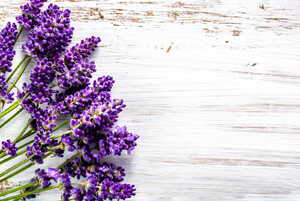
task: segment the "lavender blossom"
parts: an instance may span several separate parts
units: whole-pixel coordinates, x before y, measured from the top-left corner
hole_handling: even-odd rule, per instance
[[[17,149],[14,143],[11,143],[13,142],[9,139],[7,140],[2,142],[2,150],[6,152],[8,155],[15,156],[16,154]]]
[[[101,183],[101,187],[100,192],[97,191],[95,192],[95,189],[94,189],[89,192],[93,193],[96,193],[97,196],[97,199],[102,201],[103,200],[109,199],[110,200],[116,199],[117,200],[124,200],[131,197],[135,195],[135,192],[136,190],[134,185],[126,184],[122,184],[113,182],[108,179],[106,179]]]
[[[74,64],[90,56],[93,51],[98,47],[99,42],[101,42],[101,40],[99,37],[95,37],[93,36],[91,37],[81,41],[79,44],[77,44],[65,52],[64,57],[64,64],[65,64],[67,68],[71,68]]]
[[[41,184],[43,188],[47,187],[53,184],[52,181],[56,183],[61,183],[63,191],[62,197],[64,201],[68,201],[72,197],[76,198],[76,200],[88,200],[92,201],[109,199],[110,200],[116,199],[117,200],[124,200],[131,197],[135,195],[135,189],[134,185],[124,184],[119,183],[124,180],[125,173],[123,167],[118,167],[113,164],[101,163],[100,164],[94,163],[90,164],[85,162],[83,158],[79,157],[74,159],[63,167],[61,171],[55,168],[49,168],[48,171],[37,169],[36,172],[37,176],[36,180]],[[74,184],[71,183],[71,177],[74,177],[74,172],[78,172],[78,169],[84,169],[84,175],[85,179],[81,180],[82,182]],[[78,179],[81,177],[77,177]]]
[[[71,135],[63,136],[62,141],[68,148],[69,151],[80,150],[84,159],[88,162],[95,160],[100,161],[104,157],[108,155],[121,155],[122,151],[126,150],[129,153],[135,148],[138,135],[133,134],[128,132],[126,127],[120,127],[116,126],[113,130],[114,125],[117,120],[119,114],[125,106],[122,100],[113,100],[108,102],[102,103],[96,103],[92,105],[90,109],[83,111],[79,118],[71,119],[70,125],[73,130],[73,134]]]
[[[17,28],[15,23],[12,23],[8,22],[6,26],[1,30],[0,35],[0,98],[1,98],[8,101],[8,102],[12,102],[13,100],[13,94],[11,93],[7,93],[8,86],[7,86],[5,73],[10,72],[11,72],[12,61],[15,54],[15,50],[14,50],[13,46],[15,42],[17,34]]]
[[[60,175],[58,170],[54,168],[49,168],[47,173],[45,170],[41,169],[37,169],[35,172],[37,176],[37,178],[39,182],[40,183],[41,183],[43,188],[45,188],[51,185],[51,180],[55,181],[56,183],[59,177],[60,179]]]
[[[135,195],[135,185],[117,183],[112,181],[108,179],[106,179],[101,182],[98,181],[96,176],[89,176],[88,179],[86,183],[85,182],[82,189],[82,187],[76,188],[76,187],[72,189],[72,193],[77,200],[99,201],[110,200],[124,200],[129,198]],[[66,201],[70,198],[68,197],[69,198],[64,200]]]
[[[70,114],[75,117],[79,117],[82,111],[85,110],[89,109],[93,102],[106,103],[104,102],[110,101],[110,92],[112,88],[114,81],[112,77],[110,76],[102,76],[93,82],[93,87],[89,87],[89,86],[79,91],[69,95],[65,97],[65,100],[61,101],[58,104],[59,112],[63,114]]]
[[[71,40],[73,33],[74,28],[70,26],[70,10],[66,9],[67,10],[62,10],[56,5],[50,4],[47,9],[39,14],[36,20],[37,22],[33,29],[29,32],[27,43],[22,46],[23,50],[30,56],[40,59],[46,57],[49,59],[54,59],[62,53],[69,44]]]
[[[80,62],[75,64],[69,69],[64,73],[60,74],[58,78],[59,87],[66,90],[72,88],[76,88],[85,87],[89,85],[89,82],[92,77],[92,73],[96,72],[96,67],[94,62],[91,62],[86,59]]]
[[[64,166],[62,170],[71,176],[71,177],[79,179],[82,177],[88,177],[93,175],[97,175],[99,181],[103,181],[105,179],[109,179],[115,182],[120,182],[124,180],[125,174],[125,170],[121,167],[119,167],[111,163],[111,164],[101,162],[99,163],[95,160],[87,162],[82,156],[74,159],[70,162]]]
[[[30,3],[25,3],[27,4],[23,5],[20,7],[22,11],[22,15],[16,17],[17,22],[21,25],[22,25],[27,29],[31,29],[36,25],[38,24],[37,20],[41,11],[40,9],[47,0],[30,0]]]
[[[51,89],[50,83],[51,84],[55,78],[56,72],[54,68],[53,67],[53,63],[44,58],[37,63],[36,67],[32,69],[30,76],[30,81],[32,81],[28,84],[24,83],[23,86],[23,91],[30,95],[30,99],[34,102],[39,104],[46,103],[50,102],[50,100],[52,96],[55,92],[55,90]]]
[[[58,76],[58,84],[60,88],[73,92],[74,90],[79,88],[81,89],[89,85],[89,81],[93,74],[96,70],[94,62],[91,62],[87,59],[95,49],[100,41],[101,41],[99,37],[92,36],[91,38],[87,38],[81,41],[81,43],[74,46],[69,49],[71,50],[66,50],[62,57],[56,61],[57,68],[59,69],[60,73]]]

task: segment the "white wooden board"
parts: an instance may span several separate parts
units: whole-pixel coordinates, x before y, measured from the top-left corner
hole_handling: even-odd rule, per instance
[[[294,0],[184,0],[180,1],[162,0],[129,0],[55,0],[57,4],[72,11],[73,24],[76,28],[74,42],[91,35],[100,35],[103,41],[94,57],[98,67],[98,75],[107,74],[113,75],[116,81],[113,93],[115,97],[124,98],[128,107],[121,116],[121,123],[128,125],[129,129],[141,135],[138,146],[133,155],[114,159],[116,163],[125,167],[128,174],[126,181],[137,185],[137,195],[132,201],[300,201],[300,29],[300,1]],[[0,14],[1,24],[17,15],[19,6],[26,2],[19,0],[1,0],[0,5]],[[5,139],[17,131],[25,121],[25,114],[14,125],[1,130],[1,139]],[[48,201],[59,200],[57,192],[41,196],[39,200]],[[24,180],[25,176],[21,176],[13,181]]]

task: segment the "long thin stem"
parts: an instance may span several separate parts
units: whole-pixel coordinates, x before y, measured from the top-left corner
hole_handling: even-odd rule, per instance
[[[26,153],[26,149],[23,150],[18,152],[15,156],[11,156],[7,158],[2,160],[1,162],[0,160],[0,165],[6,162],[16,158],[19,156],[20,156],[25,153]]]
[[[23,58],[20,62],[14,69],[10,74],[8,78],[6,79],[6,83],[10,82],[9,81],[17,71],[24,62],[28,57],[27,55],[23,57]]]
[[[12,177],[20,173],[20,172],[24,172],[22,171],[26,170],[32,166],[35,165],[35,162],[32,162],[27,165],[14,172],[7,176],[1,179],[0,178],[0,183],[7,180]],[[42,158],[44,159],[50,156],[53,152],[49,152]]]
[[[17,168],[18,168],[28,162],[34,155],[31,155],[30,157],[22,161],[7,169],[1,173],[0,172],[0,177],[1,177],[9,173]],[[58,138],[66,134],[68,134],[72,132],[72,130],[68,130],[68,131],[62,133],[56,136],[50,138],[54,139]],[[57,145],[59,146],[52,147],[52,148],[48,150],[51,151],[51,152],[61,147],[61,145]],[[19,151],[18,156],[23,154],[26,153],[26,150],[24,150],[20,152]],[[3,163],[16,157],[11,157],[13,158],[5,159],[2,161],[1,162]],[[31,140],[33,141],[27,142],[27,145],[25,145],[26,147],[29,143],[30,144],[35,141]]]
[[[57,167],[57,169],[61,169],[62,168],[67,164],[80,155],[80,152],[79,152],[75,154],[64,162]]]
[[[16,141],[15,143],[18,143],[23,140],[26,139],[26,138],[32,136],[35,132],[36,134],[36,130],[31,129],[28,131],[21,137],[17,140]]]
[[[18,187],[13,189],[11,189],[7,191],[0,193],[0,197],[10,194],[23,189],[30,187],[38,183],[35,181],[30,183],[29,183]]]
[[[33,163],[33,162],[29,164],[14,172],[0,180],[0,182],[1,182],[5,181],[14,176],[25,170],[26,170],[34,165],[35,163]]]
[[[0,177],[1,177],[7,174],[21,166],[25,164],[29,161],[30,161],[30,159],[35,155],[33,155],[29,157],[22,161],[21,161],[18,163],[7,169],[1,173],[0,172]]]
[[[9,194],[25,188],[35,185],[38,182],[31,182],[31,183],[15,188],[1,194],[0,195],[1,196]],[[61,169],[62,168],[71,161],[75,158],[79,156],[81,153],[79,152],[75,154],[69,158],[64,162],[58,166],[57,165],[57,169]],[[35,163],[31,163],[26,166],[20,169],[20,170],[15,172],[12,176],[6,177],[5,180],[3,178],[0,182],[7,180],[6,178],[9,178],[17,174],[22,171],[27,169],[33,165]],[[20,198],[15,198],[15,200],[17,200]]]
[[[18,139],[16,139],[14,140],[14,144],[15,144],[27,138],[28,137],[29,137],[36,133],[36,131],[32,129],[31,129],[22,136]],[[69,123],[71,121],[69,120],[66,121],[59,125],[54,128],[53,131],[54,132],[58,130]],[[24,147],[25,147],[30,144],[34,142],[33,140],[30,141],[18,147],[18,151],[19,150]],[[5,151],[4,153],[3,150],[0,150],[0,159],[6,156],[7,155]],[[30,120],[32,119],[29,120],[29,124],[27,127],[27,124],[23,130],[27,128],[30,124]],[[22,130],[21,134],[23,132]]]
[[[24,27],[22,24],[21,27],[16,37],[14,44],[15,45],[21,34],[24,29]]]
[[[16,101],[9,106],[11,107],[9,107],[5,110],[2,112],[1,111],[0,118],[1,118],[5,116],[11,112],[12,111],[19,106],[19,102],[17,101]]]
[[[4,122],[0,125],[0,129],[1,128],[3,127],[13,119],[20,113],[25,109],[23,108],[20,109],[14,114]]]
[[[46,191],[58,188],[62,186],[62,184],[58,184],[56,185],[47,187],[47,188],[38,189],[33,191],[26,192],[18,195],[8,197],[0,200],[1,201],[6,201],[14,199],[19,199],[27,196],[33,194],[35,194]]]
[[[25,70],[29,64],[32,58],[29,58],[24,66],[21,71],[21,73],[20,71],[17,77],[10,87],[7,91],[8,92],[10,92],[15,86],[21,77]]]
[[[30,118],[25,126],[21,132],[15,139],[13,142],[15,144],[18,140],[22,138],[22,136],[28,128],[29,127],[31,122],[31,121],[34,119]]]

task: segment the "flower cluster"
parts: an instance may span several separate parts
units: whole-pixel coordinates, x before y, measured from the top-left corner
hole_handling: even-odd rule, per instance
[[[110,94],[115,80],[110,76],[101,76],[92,81],[93,74],[96,70],[96,63],[88,58],[96,49],[101,41],[99,37],[92,36],[69,48],[74,30],[70,23],[70,10],[61,8],[51,3],[45,10],[41,9],[47,0],[31,0],[26,4],[21,6],[22,14],[16,18],[21,27],[18,33],[16,24],[9,23],[0,33],[0,97],[9,101],[13,101],[13,94],[7,94],[15,85],[31,61],[35,61],[35,65],[31,70],[28,82],[24,82],[20,91],[17,87],[17,100],[7,108],[4,112],[0,113],[0,118],[21,106],[19,110],[0,126],[0,128],[10,121],[24,109],[31,117],[28,123],[15,140],[7,140],[2,142],[2,151],[0,159],[10,154],[9,158],[3,159],[1,163],[14,159],[14,156],[26,155],[27,159],[0,173],[5,179],[14,176],[35,164],[42,164],[46,156],[52,156],[57,159],[64,157],[66,151],[74,155],[56,168],[48,168],[48,170],[38,168],[35,172],[35,176],[30,183],[5,193],[6,194],[22,190],[20,195],[13,197],[18,199],[34,197],[36,193],[59,187],[63,190],[62,199],[66,201],[73,199],[80,201],[85,200],[89,201],[122,200],[135,196],[135,185],[121,183],[125,176],[125,170],[121,167],[104,162],[103,158],[112,155],[118,156],[125,152],[130,153],[136,147],[139,136],[128,131],[126,126],[117,126],[119,115],[126,106],[122,99],[113,99]],[[26,35],[26,43],[22,45],[22,49],[25,53],[25,57],[7,80],[11,79],[19,67],[26,61],[26,63],[8,90],[5,73],[12,71],[11,67],[13,58],[15,54],[13,47],[18,37],[24,29],[27,29]],[[17,147],[16,143],[32,136],[33,140]],[[67,125],[69,127],[64,132],[57,134],[62,127]],[[59,119],[66,119],[64,123],[58,125]],[[73,184],[73,180],[79,180]]]
[[[11,93],[7,93],[8,86],[7,86],[5,73],[10,72],[11,72],[12,61],[14,57],[15,53],[13,46],[15,42],[17,35],[17,27],[15,23],[12,23],[8,22],[6,26],[1,30],[0,35],[0,99],[8,100],[9,102],[13,101],[13,94]]]
[[[51,87],[50,85],[53,81],[55,79],[56,73],[55,69],[53,68],[53,64],[51,61],[47,61],[49,60],[45,58],[43,59],[38,61],[37,65],[32,70],[30,76],[30,83],[28,84],[24,83],[23,88],[24,91],[30,95],[31,100],[35,103],[49,103],[54,92],[55,92]]]
[[[92,75],[96,70],[94,62],[88,60],[88,58],[98,45],[99,42],[101,41],[99,37],[93,37],[95,36],[82,40],[80,44],[77,44],[68,50],[64,52],[62,58],[58,59],[57,63],[57,67],[60,72],[58,75],[58,83],[59,87],[65,90],[73,91],[78,88],[83,88],[89,85],[89,80],[91,79]]]
[[[74,28],[70,26],[70,10],[66,9],[67,10],[61,10],[57,5],[49,4],[48,9],[42,12],[36,17],[36,21],[35,25],[31,30],[28,36],[28,41],[23,45],[23,49],[29,56],[40,59],[43,58],[53,59],[60,55],[64,51],[66,47],[70,44]]]
[[[30,3],[28,3],[24,5],[21,6],[22,14],[22,15],[16,17],[17,22],[21,25],[22,25],[27,29],[31,29],[37,24],[37,20],[39,15],[41,11],[40,9],[47,0],[30,0]]]
[[[85,166],[82,164],[83,159],[79,157],[76,158],[64,167],[61,172],[57,169],[53,168],[49,168],[47,172],[40,169],[36,170],[37,179],[43,188],[50,186],[51,182],[60,183],[63,188],[63,200],[68,201],[72,197],[79,201],[86,200],[114,200],[112,199],[123,200],[129,198],[135,195],[135,186],[127,184],[119,183],[124,180],[125,173],[123,168],[115,166],[114,164],[103,163],[95,165]],[[73,184],[71,182],[70,176],[75,175],[71,168],[76,171],[78,170],[85,173],[85,179],[79,183]]]
[[[14,145],[10,139],[9,139],[5,141],[2,141],[2,150],[6,152],[8,155],[15,156],[16,154],[17,149],[15,145],[15,143]]]

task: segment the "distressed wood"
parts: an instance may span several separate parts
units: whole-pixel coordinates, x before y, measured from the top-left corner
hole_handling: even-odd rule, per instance
[[[139,145],[134,154],[112,160],[128,169],[127,182],[137,184],[137,195],[133,201],[164,201],[168,200],[205,201],[300,201],[300,117],[300,1],[268,0],[261,1],[255,0],[215,0],[211,1],[199,0],[165,1],[153,0],[112,0],[106,1],[84,0],[57,0],[52,1],[72,11],[73,24],[76,28],[74,40],[78,41],[88,35],[100,35],[103,40],[101,47],[94,57],[99,69],[98,74],[112,74],[117,81],[113,92],[114,96],[124,98],[128,107],[121,116],[121,122],[128,125],[129,129],[141,135]],[[1,0],[0,5],[0,17],[2,25],[19,13],[18,7],[26,1],[18,0]],[[12,135],[24,121],[18,121],[15,126],[1,130],[1,139]],[[40,199],[52,201],[57,193],[43,195]],[[22,176],[13,182],[25,180]],[[19,120],[25,119],[23,115]]]

